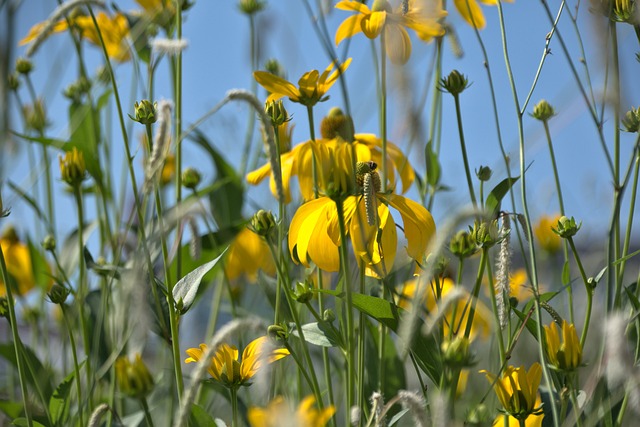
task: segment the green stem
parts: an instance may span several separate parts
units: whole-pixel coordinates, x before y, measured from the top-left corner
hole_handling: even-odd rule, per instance
[[[83,405],[81,404],[83,397],[81,386],[81,381],[80,370],[78,362],[75,338],[73,334],[72,329],[64,303],[61,303],[60,306],[64,320],[69,336],[74,367],[75,375],[76,390],[78,397],[78,412],[81,426],[84,426]]]
[[[634,214],[640,168],[640,134],[636,140],[635,151],[636,149],[636,156],[634,164],[634,175],[629,205],[629,212],[627,221],[626,232],[621,256],[623,260],[620,264],[618,273],[619,277],[618,282],[622,282],[624,277],[626,262],[625,258],[628,253],[631,240],[631,234],[633,223]]]
[[[466,178],[471,200],[474,208],[477,208],[477,201],[476,199],[472,181],[465,142],[462,122],[460,102],[459,101],[459,95],[455,94],[457,95],[453,95],[455,103],[457,123],[464,165]]]
[[[230,389],[232,408],[232,427],[239,427],[238,420],[238,407],[237,390],[235,387],[231,387]]]
[[[579,269],[583,282],[584,282],[587,299],[587,306],[585,314],[585,318],[584,322],[583,329],[580,341],[581,347],[584,348],[584,344],[586,340],[591,314],[592,309],[593,291],[592,286],[590,285],[572,237],[568,237],[568,241]]]
[[[276,252],[274,255],[274,263],[279,264],[285,262],[285,259],[282,248],[282,243],[284,239],[285,211],[285,201],[278,199],[278,207],[279,211],[278,218]],[[276,296],[274,314],[274,324],[278,324],[280,319],[281,303],[281,295],[284,278],[279,274],[278,274],[276,286]],[[276,150],[276,157],[279,164],[278,170],[280,174],[279,179],[282,183],[282,168],[281,157],[280,138],[278,130],[279,126],[274,125],[273,127]]]
[[[240,165],[240,176],[244,176],[247,171],[247,166],[255,129],[255,112],[251,109],[248,115],[245,136],[244,147],[241,158]],[[256,37],[255,24],[255,19],[253,14],[249,14],[250,44],[250,48],[251,64],[252,70],[257,70],[258,66],[257,61]],[[251,77],[251,93],[256,95],[257,89],[257,83],[255,79]]]
[[[382,186],[381,191],[386,193],[387,189],[388,168],[387,155],[387,99],[386,76],[386,46],[385,48],[386,41],[384,30],[381,34],[380,43],[380,52],[381,59],[380,64],[381,70],[380,81],[381,85],[380,100],[380,124],[382,144],[382,163],[381,176]]]
[[[147,424],[148,427],[153,427],[154,425],[150,412],[147,400],[145,397],[141,397],[143,398],[140,398],[140,402],[143,409],[145,420]]]
[[[7,303],[9,311],[9,318],[15,353],[16,361],[20,383],[23,405],[28,426],[33,427],[33,423],[29,405],[25,367],[24,365],[25,361],[22,356],[23,353],[22,346],[17,326],[17,322],[11,284],[8,277],[6,264],[2,248],[0,246],[0,267],[2,278],[7,294]]]
[[[365,314],[361,311],[359,312],[358,327],[358,373],[357,377],[358,393],[358,407],[364,410],[365,408],[366,397],[364,395],[364,389],[365,383],[364,379],[365,371],[365,335],[366,331],[365,326]],[[363,295],[365,292],[365,269],[364,264],[360,264],[359,286],[360,284],[359,291]],[[383,340],[379,343],[382,354],[384,356]],[[361,426],[365,416],[360,417],[359,425]],[[384,361],[383,358],[379,358],[381,369]]]

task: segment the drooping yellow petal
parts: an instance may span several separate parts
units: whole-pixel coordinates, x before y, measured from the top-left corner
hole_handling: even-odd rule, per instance
[[[384,28],[387,15],[387,11],[374,11],[368,15],[363,18],[361,22],[361,27],[362,31],[368,39],[373,39],[379,36],[383,29]]]
[[[371,12],[367,5],[356,0],[342,0],[335,5],[336,9],[344,10],[348,10],[355,11],[362,14],[370,14]]]
[[[21,40],[19,42],[20,46],[27,44],[33,41],[43,31],[45,27],[45,22],[40,23],[36,24],[30,29],[28,34]],[[66,19],[62,19],[54,24],[51,32],[55,33],[62,32],[68,29],[68,24]]]
[[[246,175],[246,179],[249,184],[253,185],[257,185],[261,182],[266,178],[271,175],[271,164],[268,162],[256,170],[250,172]]]
[[[364,16],[360,14],[358,14],[349,17],[342,22],[338,28],[335,35],[335,45],[338,46],[345,38],[349,38],[361,32],[362,32],[362,24],[361,22]]]
[[[267,336],[263,336],[254,340],[246,346],[243,352],[240,374],[243,381],[247,380],[254,376],[264,363],[270,364],[289,355],[289,351],[285,348],[277,348],[272,346]]]
[[[401,25],[388,25],[385,29],[386,44],[385,46],[387,55],[393,64],[404,65],[410,58],[412,49],[410,37],[406,30]]]
[[[271,256],[268,245],[262,238],[247,228],[243,228],[236,236],[230,245],[228,253],[225,259],[224,269],[228,279],[233,281],[246,274],[248,281],[255,282],[257,279],[257,274],[259,270],[263,270],[266,274],[273,274],[275,271],[275,265]]]
[[[400,212],[403,222],[404,233],[407,239],[407,253],[416,260],[421,261],[430,240],[435,234],[435,223],[430,213],[421,205],[411,200],[398,195],[390,194],[388,195],[379,195],[379,197],[383,197],[388,203]]]
[[[256,81],[267,90],[270,94],[267,100],[267,102],[278,100],[284,96],[289,97],[292,101],[297,102],[300,98],[300,92],[294,85],[286,80],[265,71],[255,71],[253,75]]]
[[[474,26],[479,29],[483,29],[486,25],[485,17],[481,9],[476,0],[453,0],[456,8],[460,14],[470,25]]]

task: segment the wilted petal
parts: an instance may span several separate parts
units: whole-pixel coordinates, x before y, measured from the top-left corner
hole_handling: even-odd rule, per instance
[[[386,44],[386,51],[388,56],[392,63],[399,65],[403,65],[409,60],[412,49],[410,37],[405,29],[398,25],[388,25],[385,30]]]

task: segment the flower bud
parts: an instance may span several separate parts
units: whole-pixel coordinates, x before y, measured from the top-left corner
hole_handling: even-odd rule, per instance
[[[264,67],[266,71],[274,75],[284,79],[285,77],[285,72],[283,68],[279,62],[275,59],[270,59],[265,62],[265,63]]]
[[[55,304],[63,304],[66,300],[70,292],[65,286],[55,283],[51,288],[47,295],[50,301]]]
[[[472,236],[475,241],[476,245],[482,248],[489,248],[495,245],[500,240],[498,227],[497,220],[493,220],[489,222],[485,221],[479,223],[477,220],[474,224],[473,228],[470,228],[470,232]]]
[[[478,247],[473,236],[468,232],[464,230],[461,230],[453,236],[450,242],[449,246],[451,253],[455,256],[460,259],[468,258],[474,254],[478,251]]]
[[[142,398],[147,396],[152,390],[154,385],[154,381],[148,369],[142,360],[140,354],[136,354],[135,359],[132,363],[126,355],[118,358],[115,363],[116,377],[117,382],[120,389],[125,395],[136,398]]]
[[[31,72],[33,71],[33,65],[32,61],[26,58],[18,58],[16,61],[16,65],[15,69],[17,73],[27,75]]]
[[[485,404],[481,403],[471,409],[467,415],[465,422],[465,425],[474,426],[481,426],[490,425],[492,420],[493,414]]]
[[[45,128],[49,125],[46,115],[45,105],[43,100],[39,98],[32,104],[25,105],[23,108],[23,112],[26,124],[28,128],[40,133],[44,132]]]
[[[250,227],[251,231],[261,236],[265,237],[269,235],[271,231],[275,229],[276,225],[276,221],[273,215],[270,211],[266,211],[261,209],[251,218]]]
[[[7,297],[2,296],[4,297],[0,297],[0,317],[6,318],[8,321],[10,317],[9,308]]]
[[[276,101],[270,101],[265,104],[265,112],[267,116],[271,119],[271,122],[274,127],[280,126],[287,122],[291,120],[286,109],[282,100],[278,100]]]
[[[266,4],[263,0],[239,0],[238,6],[241,12],[247,15],[252,15],[261,11],[265,8]]]
[[[184,187],[193,190],[197,188],[201,181],[201,175],[196,169],[189,167],[184,170],[182,174],[182,183]]]
[[[17,91],[20,85],[20,81],[17,75],[12,73],[7,78],[7,86],[9,90],[13,91]]]
[[[75,147],[70,151],[66,152],[64,158],[59,155],[59,164],[62,180],[64,181],[72,187],[79,186],[86,177],[86,168],[83,153]]]
[[[287,341],[289,333],[286,327],[281,325],[270,325],[267,330],[268,336],[273,340],[277,342],[283,341]]]
[[[640,109],[632,107],[625,115],[621,120],[623,126],[625,131],[633,133],[639,132],[640,128]]]
[[[10,209],[4,209],[3,201],[1,193],[0,194],[0,218],[5,217],[7,217],[10,213]]]
[[[460,368],[471,366],[472,362],[472,356],[470,352],[470,341],[468,337],[458,336],[450,340],[446,340],[441,344],[441,348],[443,355],[443,360],[448,366],[452,366]]]
[[[345,115],[341,109],[337,107],[333,107],[329,112],[325,118],[321,121],[320,130],[322,137],[326,139],[333,139],[339,137],[346,142],[350,142],[354,140],[353,129],[354,129],[352,120],[350,116]]]
[[[543,99],[537,103],[534,107],[532,115],[536,119],[544,122],[548,120],[555,115],[555,111],[553,107],[547,101]]]
[[[82,77],[77,80],[73,82],[64,90],[63,95],[68,98],[76,102],[80,102],[83,96],[89,92],[91,88],[91,82],[87,79]]]
[[[476,172],[476,176],[477,176],[479,180],[484,182],[489,181],[492,175],[492,171],[490,167],[486,166],[480,166],[480,167]]]
[[[563,238],[569,238],[574,236],[578,232],[581,227],[581,221],[578,225],[573,217],[569,218],[565,216],[561,216],[558,220],[555,228],[551,228],[556,234]]]
[[[41,244],[43,248],[47,251],[54,251],[56,248],[56,242],[55,238],[51,235],[47,235],[44,239]]]
[[[331,309],[325,309],[323,313],[323,320],[330,323],[334,321],[336,318],[336,316],[333,310]]]
[[[467,78],[457,70],[453,70],[447,77],[441,79],[440,84],[440,90],[444,91],[449,93],[455,97],[464,91],[469,85]]]
[[[155,123],[157,120],[157,102],[152,103],[152,102],[146,99],[144,99],[139,102],[135,102],[134,105],[135,118],[130,115],[129,116],[133,120],[138,122],[144,125],[149,125]]]
[[[312,290],[313,286],[306,281],[304,282],[297,282],[294,296],[295,300],[301,303],[307,303],[313,298],[313,294]]]

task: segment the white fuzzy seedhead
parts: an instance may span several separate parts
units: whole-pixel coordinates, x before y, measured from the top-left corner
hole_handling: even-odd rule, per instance
[[[175,56],[179,54],[183,51],[188,47],[188,41],[185,39],[176,39],[156,38],[151,41],[152,50],[155,55],[159,55]]]

